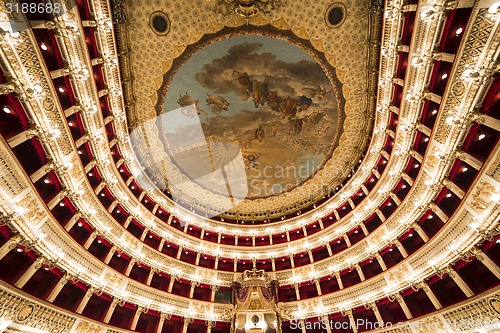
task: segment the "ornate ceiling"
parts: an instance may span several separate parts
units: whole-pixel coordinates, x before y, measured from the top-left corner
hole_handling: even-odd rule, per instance
[[[286,2],[269,12],[259,11],[247,20],[233,11],[223,14],[215,9],[215,2],[189,1],[174,2],[132,1],[125,9],[131,24],[120,29],[118,37],[124,58],[122,72],[125,79],[125,97],[132,143],[146,176],[180,205],[207,217],[218,216],[235,220],[264,220],[285,216],[310,207],[332,193],[349,176],[364,154],[372,128],[376,87],[377,48],[375,41],[379,39],[379,20],[370,16],[371,5],[369,1],[345,2],[345,19],[334,27],[328,20],[327,13],[332,4],[327,1],[306,1],[294,4]],[[164,13],[167,20],[168,30],[166,34],[157,34],[152,28],[150,15],[156,11]],[[193,110],[174,113],[174,109],[196,104]],[[169,131],[183,133],[175,138]],[[230,164],[229,171],[224,168],[224,163]]]
[[[224,7],[232,2],[116,1],[113,14],[107,0],[66,0],[66,14],[53,19],[33,14],[19,17],[25,30],[0,33],[0,304],[0,331],[15,332],[43,329],[54,332],[228,333],[258,321],[231,302],[231,293],[248,310],[256,300],[266,309],[269,326],[290,333],[296,323],[338,323],[356,326],[358,318],[387,332],[412,333],[425,322],[445,333],[447,326],[461,320],[498,318],[500,258],[500,94],[500,3],[491,0],[434,2],[389,0],[382,11],[357,3],[286,2],[267,13],[266,1],[240,0],[237,7]],[[239,162],[245,172],[258,172],[262,160],[275,169],[289,163],[303,167],[306,152],[320,167],[282,191],[277,185],[273,196],[252,194],[237,206],[232,163]],[[272,224],[236,225],[210,218],[221,213],[228,219],[263,220],[278,216]],[[316,184],[326,185],[332,196],[306,197],[299,192]],[[220,165],[224,187],[212,179],[200,179]],[[246,300],[237,283],[268,288],[253,291]],[[496,328],[480,326],[472,332],[496,332]],[[200,145],[194,128],[210,139]],[[291,163],[271,147],[280,147]],[[229,197],[228,211],[218,212]],[[381,36],[369,28],[381,25]],[[310,150],[309,145],[325,145],[331,146]],[[296,146],[281,148],[297,138]],[[325,119],[336,127],[322,127]],[[269,179],[281,185],[278,175]],[[195,203],[190,196],[204,199]]]

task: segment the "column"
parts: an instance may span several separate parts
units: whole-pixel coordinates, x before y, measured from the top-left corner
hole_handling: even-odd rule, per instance
[[[457,157],[461,160],[465,162],[471,166],[475,169],[478,170],[482,167],[483,163],[471,155],[461,149],[457,150]]]
[[[435,295],[432,290],[427,284],[424,280],[420,283],[422,284],[422,289],[426,294],[429,298],[436,309],[437,310],[441,309],[442,307],[441,303],[439,301]]]
[[[149,230],[150,229],[146,228],[143,231],[143,232],[140,237],[140,241],[143,242],[144,242],[145,239]]]
[[[81,314],[85,308],[88,302],[92,296],[94,292],[94,289],[92,288],[88,288],[90,289],[87,289],[86,293],[80,303],[76,311],[76,313]]]
[[[450,190],[458,197],[461,199],[463,199],[465,192],[461,189],[449,179],[445,179],[444,181],[444,185]]]
[[[116,201],[113,201],[110,205],[107,210],[111,213],[118,204],[119,203],[118,200],[114,200]]]
[[[157,328],[156,333],[161,333],[162,331],[165,320],[170,320],[171,318],[171,314],[161,313],[159,323]]]
[[[182,329],[182,333],[186,333],[187,331],[187,330],[189,323],[193,320],[190,318],[184,318],[184,324]]]
[[[500,269],[496,263],[489,258],[490,257],[478,248],[476,248],[475,250],[474,248],[474,253],[477,259],[481,262],[499,279],[500,279]]]
[[[477,120],[476,121],[480,124],[482,124],[493,129],[497,131],[500,131],[500,120],[497,119],[485,114],[481,114],[477,116]]]
[[[420,226],[418,223],[413,223],[411,226],[417,233],[422,239],[425,243],[426,242],[430,239],[429,238],[425,232]]]
[[[133,216],[131,215],[129,215],[124,223],[123,227],[125,228],[123,229],[127,229],[129,225],[133,218]]]
[[[294,287],[297,301],[298,300],[300,300],[300,295],[299,288],[298,284],[294,284]]]
[[[172,292],[173,286],[176,279],[176,276],[172,275],[171,275],[168,288],[167,290],[170,294]]]
[[[289,259],[291,263],[291,268],[295,268],[295,266],[294,259],[292,254],[290,254],[289,257]]]
[[[387,269],[387,267],[382,257],[379,253],[376,253],[375,257],[377,260],[383,271],[386,271]]]
[[[115,253],[117,248],[115,247],[117,246],[112,246],[104,260],[105,265],[106,264],[110,264],[109,263]]]
[[[376,303],[370,303],[367,308],[368,309],[372,309],[373,312],[375,316],[380,327],[384,327],[384,323],[383,318],[382,318],[377,306],[376,307]]]
[[[365,236],[368,236],[369,232],[367,229],[365,224],[363,223],[361,223],[360,226]]]
[[[453,54],[441,52],[434,52],[432,56],[433,58],[439,61],[443,61],[453,63],[454,59],[455,59],[455,55]]]
[[[376,210],[376,214],[377,214],[381,221],[382,222],[383,222],[387,219],[386,218],[380,210],[380,209],[377,208]]]
[[[17,247],[19,241],[20,242],[21,241],[21,237],[18,235],[16,235],[12,237],[1,247],[0,248],[0,261],[6,255],[13,249]]]
[[[300,319],[299,324],[300,329],[301,327],[301,333],[307,333],[305,322],[305,320],[304,319]]]
[[[140,317],[140,316],[144,310],[144,308],[140,306],[138,306],[131,324],[130,329],[130,330],[134,331],[136,329],[138,321]]]
[[[346,234],[344,234],[343,237],[348,247],[350,247],[352,245],[350,241],[350,240]]]
[[[217,270],[218,268],[218,264],[220,257],[218,256],[215,257],[214,269]]]
[[[445,224],[448,220],[448,216],[434,203],[430,203],[429,206],[429,207]]]
[[[320,284],[318,279],[314,279],[314,281],[317,291],[318,295],[321,296],[322,294],[322,292]]]
[[[408,257],[408,253],[407,252],[399,240],[396,239],[394,242],[394,243],[398,249],[401,253],[403,257],[404,258]]]
[[[30,175],[30,179],[31,179],[33,183],[35,183],[52,170],[50,163],[43,166],[36,171],[32,174]]]
[[[354,333],[357,333],[358,331],[357,326],[352,313],[352,310],[348,309],[350,310],[346,310],[344,314],[348,316],[350,323],[350,324],[352,328]]]
[[[329,243],[327,243],[326,246],[328,253],[330,257],[334,254],[333,253],[332,251]]]
[[[215,298],[215,293],[219,290],[219,286],[213,285],[210,286],[211,290],[211,294],[210,301],[213,302],[214,302]]]
[[[472,297],[474,294],[472,290],[470,288],[455,270],[454,270],[450,268],[446,270],[451,278],[454,280],[467,297]]]
[[[157,269],[152,267],[151,266],[150,270],[147,280],[146,284],[149,286],[151,285],[152,279],[153,278],[155,273],[157,272]]]
[[[178,249],[178,251],[176,257],[177,260],[180,260],[181,255],[183,250],[183,248],[181,245]]]
[[[206,333],[211,333],[212,327],[216,325],[211,321],[210,321],[208,322],[207,323],[207,329]]]
[[[327,332],[328,333],[332,333],[331,328],[330,321],[328,316],[322,316],[320,319],[320,320],[323,324],[323,327],[325,327]]]
[[[83,247],[87,250],[88,250],[90,246],[91,246],[93,242],[97,237],[97,232],[94,230],[88,238],[85,243]]]
[[[32,264],[16,282],[14,285],[20,289],[23,288],[23,287],[36,272],[36,271],[42,267],[44,261],[44,257],[38,257]]]
[[[275,258],[271,258],[272,270],[272,271],[276,271]]]
[[[70,74],[70,70],[66,68],[61,68],[63,69],[59,69],[51,71],[50,74],[51,78],[54,79],[61,77],[66,76]]]
[[[407,318],[408,319],[412,319],[413,317],[403,297],[398,293],[395,296],[395,300],[397,300]]]
[[[189,298],[192,299],[193,299],[195,288],[195,286],[200,285],[197,282],[193,281],[192,280],[190,284],[191,286],[189,294]]]
[[[362,270],[359,264],[356,264],[355,267],[360,277],[361,281],[364,281],[366,279]]]
[[[124,275],[129,276],[130,273],[135,263],[135,259],[133,258],[131,258],[126,270],[124,274]]]
[[[13,148],[26,141],[34,137],[36,132],[32,129],[28,129],[8,139],[7,141],[10,147]]]
[[[335,272],[335,277],[339,286],[340,289],[343,289],[344,288],[343,283],[341,279],[340,274],[339,272]]]
[[[163,246],[164,248],[165,241],[166,240],[162,238],[160,241],[160,243],[157,250],[160,252],[162,252]]]
[[[58,282],[47,298],[46,301],[50,302],[52,303],[55,299],[62,289],[66,284],[68,281],[68,277],[66,273]]]
[[[314,259],[311,251],[310,250],[306,251],[308,252],[309,259],[311,263],[314,263]]]
[[[104,323],[108,324],[116,307],[117,306],[119,301],[117,298],[113,298],[113,300],[108,309],[106,313],[105,317],[103,321]]]

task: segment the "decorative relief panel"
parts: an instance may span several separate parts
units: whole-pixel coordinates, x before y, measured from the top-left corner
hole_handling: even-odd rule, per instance
[[[116,290],[121,291],[125,290],[127,285],[127,281],[125,277],[124,276],[113,271],[109,269],[104,269],[100,279],[101,282]]]

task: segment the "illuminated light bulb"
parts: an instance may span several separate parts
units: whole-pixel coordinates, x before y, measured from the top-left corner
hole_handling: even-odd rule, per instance
[[[67,124],[71,127],[74,125],[72,124],[74,123],[70,122]]]
[[[43,51],[44,49],[44,51],[48,49],[46,45],[45,45],[43,42],[40,46]]]
[[[66,90],[62,87],[59,87],[58,90],[59,92],[64,93],[65,91]]]
[[[92,177],[93,175],[93,173],[89,173],[88,176]]]
[[[433,110],[432,112],[432,116],[433,115],[437,114],[438,111],[437,110]]]
[[[446,73],[442,75],[441,78],[443,80],[447,78],[448,77],[448,73],[447,75]]]
[[[463,167],[462,170],[464,172],[468,171],[468,168],[467,167]]]
[[[5,113],[10,114],[11,112],[11,111],[8,107],[4,107],[3,110]]]
[[[78,154],[81,155],[82,153],[82,151],[78,150]]]
[[[429,138],[425,138],[424,141],[424,142],[428,142],[429,140]]]
[[[65,205],[64,201],[63,203],[62,201],[60,204],[61,207],[64,207]]]
[[[485,138],[487,136],[484,134],[480,134],[478,138],[478,140],[481,140]]]
[[[463,32],[463,28],[459,27],[461,28],[459,28],[456,30],[456,34],[457,36],[461,34]]]
[[[50,182],[50,180],[46,179],[44,181],[45,184],[49,184]]]
[[[449,193],[445,196],[448,198],[450,198],[452,196],[451,193]]]
[[[77,225],[79,226],[77,227],[81,227],[84,225],[80,222],[79,221]]]

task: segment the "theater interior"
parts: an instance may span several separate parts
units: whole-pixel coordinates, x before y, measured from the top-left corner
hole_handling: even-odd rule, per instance
[[[5,0],[0,5],[0,333],[347,333],[370,332],[413,333],[500,332],[500,2],[496,0]]]

